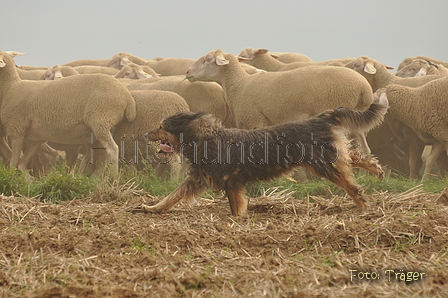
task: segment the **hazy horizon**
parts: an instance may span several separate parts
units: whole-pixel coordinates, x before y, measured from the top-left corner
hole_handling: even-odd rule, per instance
[[[179,57],[196,59],[217,48],[236,54],[248,47],[267,49],[272,52],[296,52],[305,54],[315,61],[346,57],[369,56],[386,64],[396,67],[404,58],[419,55],[424,55],[444,61],[448,61],[446,30],[448,23],[446,16],[448,2],[440,0],[422,2],[413,0],[407,1],[380,1],[370,2],[347,0],[343,2],[327,1],[287,1],[265,2],[231,1],[226,2],[195,0],[186,2],[129,0],[129,1],[100,0],[60,1],[43,0],[39,1],[4,1],[2,6],[4,13],[0,21],[2,40],[1,51],[11,50],[28,53],[15,59],[18,65],[51,66],[79,59],[107,59],[119,52],[127,52],[144,58],[165,57]]]

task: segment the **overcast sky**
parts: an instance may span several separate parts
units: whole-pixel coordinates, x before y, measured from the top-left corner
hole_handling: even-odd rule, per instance
[[[18,65],[51,66],[85,58],[107,59],[119,52],[127,52],[144,58],[165,57],[180,57],[197,59],[210,51],[220,48],[226,52],[237,54],[246,47],[264,48],[274,52],[299,52],[307,55],[315,61],[346,57],[369,56],[395,68],[404,58],[419,55],[424,55],[448,62],[448,0],[377,0],[373,1],[355,0],[336,1],[332,0],[278,0],[274,1],[194,0],[183,1],[117,0],[29,0],[25,1],[1,0],[2,13],[0,20],[1,50],[11,50],[28,53],[15,59]]]

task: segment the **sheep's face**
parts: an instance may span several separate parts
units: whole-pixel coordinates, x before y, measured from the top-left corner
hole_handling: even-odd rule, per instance
[[[200,58],[188,69],[186,73],[186,77],[190,82],[199,81],[211,81],[221,83],[224,78],[223,73],[223,66],[229,64],[229,60],[224,57],[225,53],[220,50],[216,50],[218,51],[213,51],[204,56]]]
[[[150,78],[153,76],[147,73],[146,73],[140,65],[133,64],[129,64],[129,65],[122,66],[124,67],[114,76],[117,78],[137,79],[141,79]]]
[[[427,70],[429,69],[429,65],[430,64],[425,61],[419,60],[415,60],[410,64],[404,67],[397,72],[396,75],[397,76],[404,78],[418,76],[423,76],[427,74]]]

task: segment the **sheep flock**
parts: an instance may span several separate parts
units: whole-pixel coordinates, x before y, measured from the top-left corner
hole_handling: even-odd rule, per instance
[[[437,165],[439,175],[443,176],[448,169],[448,63],[425,56],[408,57],[399,63],[396,70],[370,57],[346,57],[323,61],[314,61],[305,54],[297,53],[270,52],[265,49],[245,48],[238,54],[226,53],[221,50],[210,51],[197,60],[181,58],[144,58],[123,52],[106,59],[85,59],[70,61],[62,65],[34,66],[20,65],[20,52],[0,51],[0,159],[6,166],[15,167],[29,176],[43,175],[61,161],[87,175],[115,175],[121,165],[128,164],[139,170],[150,163],[160,176],[177,177],[184,169],[179,157],[166,146],[146,143],[145,133],[158,127],[161,119],[182,111],[202,111],[212,114],[227,127],[252,129],[270,126],[285,122],[305,120],[327,110],[343,106],[366,110],[374,100],[388,99],[389,107],[384,123],[367,134],[357,132],[355,128],[347,133],[359,146],[361,154],[374,154],[383,167],[412,179],[426,179]]]

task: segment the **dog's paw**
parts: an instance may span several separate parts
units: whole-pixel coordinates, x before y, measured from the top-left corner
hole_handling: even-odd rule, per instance
[[[132,207],[127,211],[130,211],[132,213],[156,213],[160,212],[154,207],[156,206],[150,206],[143,204],[141,204],[141,205],[133,207]]]
[[[145,204],[141,204],[141,206],[142,212],[147,213],[157,213],[161,212],[155,207],[157,206],[149,206]]]

